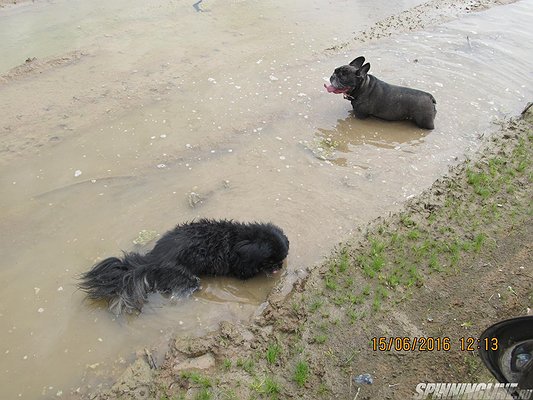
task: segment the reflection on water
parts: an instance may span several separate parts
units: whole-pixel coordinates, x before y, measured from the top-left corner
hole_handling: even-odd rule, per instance
[[[362,120],[358,119],[350,111],[350,116],[344,119],[339,119],[335,127],[331,129],[319,128],[316,134],[317,139],[315,152],[318,156],[328,160],[337,165],[342,166],[347,166],[351,163],[357,163],[357,157],[353,152],[355,146],[368,145],[386,149],[395,149],[401,144],[409,145],[401,147],[403,151],[415,151],[409,148],[423,143],[423,138],[431,132],[429,131],[417,128],[412,123],[407,121],[393,122],[385,122],[378,119],[370,118]],[[338,155],[343,152],[343,156]]]

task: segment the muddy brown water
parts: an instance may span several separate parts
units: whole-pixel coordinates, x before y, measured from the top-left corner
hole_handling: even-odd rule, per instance
[[[156,348],[160,355],[172,333],[198,334],[212,329],[221,320],[247,319],[258,310],[277,279],[291,280],[299,270],[315,264],[358,225],[399,206],[407,198],[420,192],[466,153],[471,153],[494,121],[516,113],[532,97],[533,33],[529,27],[533,12],[533,0],[495,8],[422,32],[403,34],[369,44],[352,44],[336,54],[323,49],[345,42],[373,22],[416,5],[422,1],[340,2],[335,8],[326,0],[281,2],[203,1],[201,13],[185,1],[44,2],[0,10],[0,71],[4,73],[29,57],[58,58],[77,50],[81,57],[0,83],[0,183],[3,191],[0,197],[0,322],[0,384],[3,398],[49,398],[75,391],[87,370],[95,383],[119,372],[140,347]],[[101,305],[88,303],[75,287],[76,277],[100,258],[120,254],[120,250],[147,250],[154,242],[139,247],[132,243],[142,229],[163,233],[175,224],[199,217],[268,220],[282,226],[292,243],[284,277],[260,277],[245,283],[229,279],[203,279],[203,289],[188,299],[169,299],[154,295],[141,315],[116,319]],[[353,119],[348,101],[325,92],[322,85],[334,68],[363,53],[372,64],[371,72],[388,82],[407,85],[433,92],[439,104],[435,131],[426,132],[410,124]]]

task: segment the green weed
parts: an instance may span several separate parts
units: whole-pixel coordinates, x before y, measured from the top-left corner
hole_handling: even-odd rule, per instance
[[[267,350],[266,355],[266,359],[269,364],[275,364],[281,351],[281,347],[278,344],[274,343],[270,344]]]
[[[322,307],[323,303],[323,300],[319,299],[315,299],[309,306],[309,309],[312,314]]]
[[[309,376],[309,366],[305,360],[301,360],[296,364],[295,371],[293,379],[295,381],[298,386],[303,387],[307,381]]]
[[[266,377],[261,381],[256,380],[251,386],[255,391],[259,394],[268,396],[271,399],[277,399],[279,394],[281,393],[281,386],[271,377]]]
[[[253,372],[255,364],[253,360],[252,359],[248,359],[242,360],[244,359],[238,359],[237,362],[237,367],[239,367],[241,368],[246,372],[251,375],[253,374]]]
[[[319,335],[315,337],[314,340],[317,344],[324,344],[327,340],[327,336],[325,335]]]

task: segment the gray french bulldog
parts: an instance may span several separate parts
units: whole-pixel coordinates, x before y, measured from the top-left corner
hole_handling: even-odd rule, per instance
[[[355,115],[362,119],[371,116],[391,121],[412,120],[422,129],[433,129],[436,112],[436,100],[430,93],[410,88],[388,84],[367,73],[370,68],[370,64],[365,62],[365,57],[358,57],[349,64],[336,68],[330,79],[331,85],[324,85],[328,92],[337,93],[343,93],[345,98],[351,101]]]

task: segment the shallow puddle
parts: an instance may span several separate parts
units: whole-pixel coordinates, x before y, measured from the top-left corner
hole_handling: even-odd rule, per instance
[[[100,258],[120,254],[120,250],[147,250],[132,243],[143,229],[163,233],[178,223],[202,217],[273,221],[284,229],[291,242],[285,280],[317,262],[358,225],[391,210],[426,187],[452,164],[474,150],[495,119],[517,114],[532,96],[533,32],[528,27],[533,16],[533,1],[529,0],[479,13],[433,29],[348,47],[345,54],[329,55],[324,49],[349,38],[379,19],[422,2],[337,2],[335,8],[326,0],[283,2],[203,1],[201,13],[185,2],[96,1],[57,1],[0,10],[0,70],[5,72],[29,57],[60,57],[64,52],[81,51],[81,58],[0,83],[1,170],[0,224],[1,278],[0,309],[2,354],[0,382],[5,398],[55,396],[76,389],[87,370],[90,382],[103,381],[134,357],[136,349],[155,348],[160,355],[172,333],[197,334],[213,329],[220,320],[247,319],[256,312],[279,277],[260,277],[245,283],[230,279],[203,279],[202,290],[187,299],[169,299],[154,295],[141,315],[115,319],[102,305],[88,303],[76,288],[76,277]],[[410,124],[355,119],[350,112],[350,104],[339,95],[326,94],[322,85],[334,68],[362,54],[372,63],[371,73],[386,81],[431,91],[437,99],[436,129],[428,133]]]

